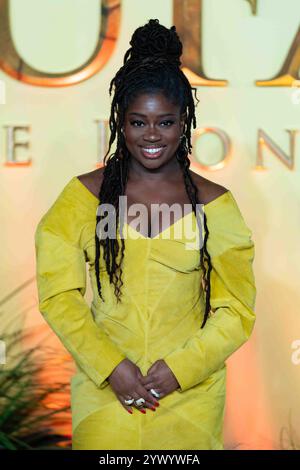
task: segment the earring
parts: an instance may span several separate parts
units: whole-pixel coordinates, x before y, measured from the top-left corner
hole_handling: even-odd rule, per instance
[[[182,145],[182,142],[185,147],[187,144],[187,138],[185,134],[182,134],[180,137],[180,142]]]

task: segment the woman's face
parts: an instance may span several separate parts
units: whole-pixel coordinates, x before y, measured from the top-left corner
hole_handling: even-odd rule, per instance
[[[185,115],[180,115],[180,106],[174,104],[161,93],[143,93],[133,100],[126,110],[123,130],[127,149],[135,160],[148,169],[157,168],[172,160],[179,145],[184,126],[184,121]]]

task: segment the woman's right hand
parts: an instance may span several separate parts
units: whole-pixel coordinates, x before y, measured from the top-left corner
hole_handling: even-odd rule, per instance
[[[155,409],[155,404],[158,403],[155,397],[142,385],[140,381],[143,376],[138,366],[127,358],[126,358],[120,362],[107,379],[118,399],[125,409],[132,412],[131,408],[134,406],[138,409],[142,410],[145,407]],[[132,397],[133,399],[144,398],[145,402],[142,407],[137,407],[134,403],[131,405],[126,405],[123,401]]]

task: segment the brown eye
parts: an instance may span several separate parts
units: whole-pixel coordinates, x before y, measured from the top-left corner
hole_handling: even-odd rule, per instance
[[[174,124],[175,121],[169,120],[165,121],[164,121],[160,124],[167,124],[166,128],[167,127],[169,127],[173,124]]]
[[[138,125],[139,126],[135,126],[135,123],[141,124],[139,123],[143,124],[143,122],[142,121],[134,120],[136,121],[132,121],[129,123],[135,127],[141,127]]]

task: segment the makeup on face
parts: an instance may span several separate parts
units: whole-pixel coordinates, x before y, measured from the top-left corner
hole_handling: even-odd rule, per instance
[[[131,155],[143,165],[147,165],[150,162],[162,163],[171,160],[175,154],[180,142],[180,136],[182,132],[182,123],[180,120],[180,113],[179,106],[173,103],[161,93],[153,94],[144,93],[140,95],[129,105],[126,113],[124,126],[125,130],[126,145]]]

